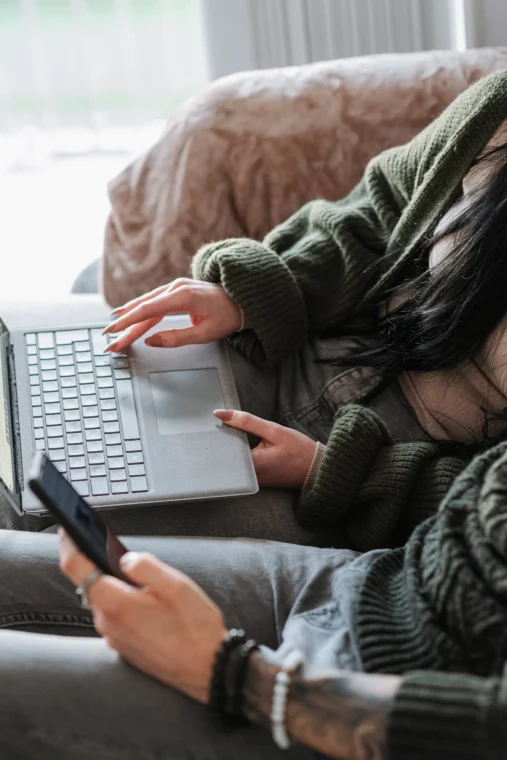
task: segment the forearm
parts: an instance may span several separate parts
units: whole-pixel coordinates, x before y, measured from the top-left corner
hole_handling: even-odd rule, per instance
[[[387,757],[387,724],[389,712],[401,681],[400,677],[327,671],[311,674],[303,679],[296,676],[292,680],[287,706],[286,723],[289,735],[295,740],[331,757],[347,760],[380,760]],[[269,727],[273,688],[278,668],[257,654],[251,660],[244,692],[244,708],[247,715],[253,722]]]

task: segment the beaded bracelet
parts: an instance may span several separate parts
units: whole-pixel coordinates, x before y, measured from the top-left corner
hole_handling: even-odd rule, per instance
[[[255,640],[250,639],[233,652],[230,661],[229,667],[227,668],[226,679],[232,685],[230,701],[226,711],[230,725],[237,727],[245,726],[249,724],[249,720],[244,716],[243,709],[243,694],[249,661],[250,656],[259,648]]]
[[[231,629],[225,637],[217,653],[210,687],[209,708],[221,719],[222,723],[228,726],[232,725],[229,713],[226,708],[227,698],[226,692],[225,677],[228,662],[231,652],[238,647],[244,644],[246,640],[246,636],[243,630],[239,629]]]
[[[272,736],[275,743],[279,748],[285,750],[290,747],[290,740],[285,725],[285,720],[287,705],[288,692],[290,687],[292,674],[301,666],[304,660],[303,654],[299,650],[295,650],[288,654],[282,663],[281,668],[276,677],[273,694],[271,714],[271,720]]]

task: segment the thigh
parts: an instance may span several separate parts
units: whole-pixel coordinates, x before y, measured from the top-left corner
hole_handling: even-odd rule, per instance
[[[39,759],[45,760],[159,760],[163,758],[205,760],[250,760],[288,758],[308,760],[316,755],[303,747],[293,747],[287,753],[276,749],[267,730],[254,727],[228,732],[219,729],[215,720],[205,707],[156,682],[123,663],[101,640],[74,639],[3,631],[0,635],[0,741],[3,760]]]

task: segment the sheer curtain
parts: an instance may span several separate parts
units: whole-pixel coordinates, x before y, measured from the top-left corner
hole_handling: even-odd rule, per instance
[[[212,78],[247,69],[294,65],[315,61],[374,53],[414,51],[443,48],[459,49],[468,46],[471,32],[470,0],[201,0],[209,71]]]

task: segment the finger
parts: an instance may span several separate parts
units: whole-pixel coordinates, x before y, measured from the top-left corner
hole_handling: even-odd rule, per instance
[[[191,586],[198,588],[187,576],[174,568],[162,562],[149,553],[127,552],[120,560],[121,570],[134,582],[146,588],[157,597],[168,604],[173,604],[175,599],[182,589]]]
[[[80,552],[64,530],[59,530],[59,546],[60,568],[63,573],[74,585],[79,586],[87,575],[95,569],[94,564]]]
[[[202,323],[195,326],[159,332],[151,336],[145,340],[147,346],[159,348],[172,348],[185,345],[206,343],[211,341]]]
[[[168,285],[162,285],[134,299],[132,299],[124,304],[114,309],[113,309],[111,313],[118,316],[122,313],[129,311],[133,308],[161,293],[165,291]]]
[[[235,410],[228,410],[216,409],[213,413],[216,417],[226,424],[257,436],[271,443],[277,436],[279,425],[246,412]]]
[[[183,307],[186,303],[187,299],[184,297],[182,287],[172,292],[160,294],[135,307],[123,316],[109,324],[104,330],[104,334],[111,332],[119,332],[134,324],[149,319],[162,317],[169,313],[185,311]]]
[[[104,353],[109,352],[121,351],[127,348],[134,342],[149,330],[162,321],[163,317],[159,317],[141,322],[126,329],[115,341],[111,343],[104,349]]]

